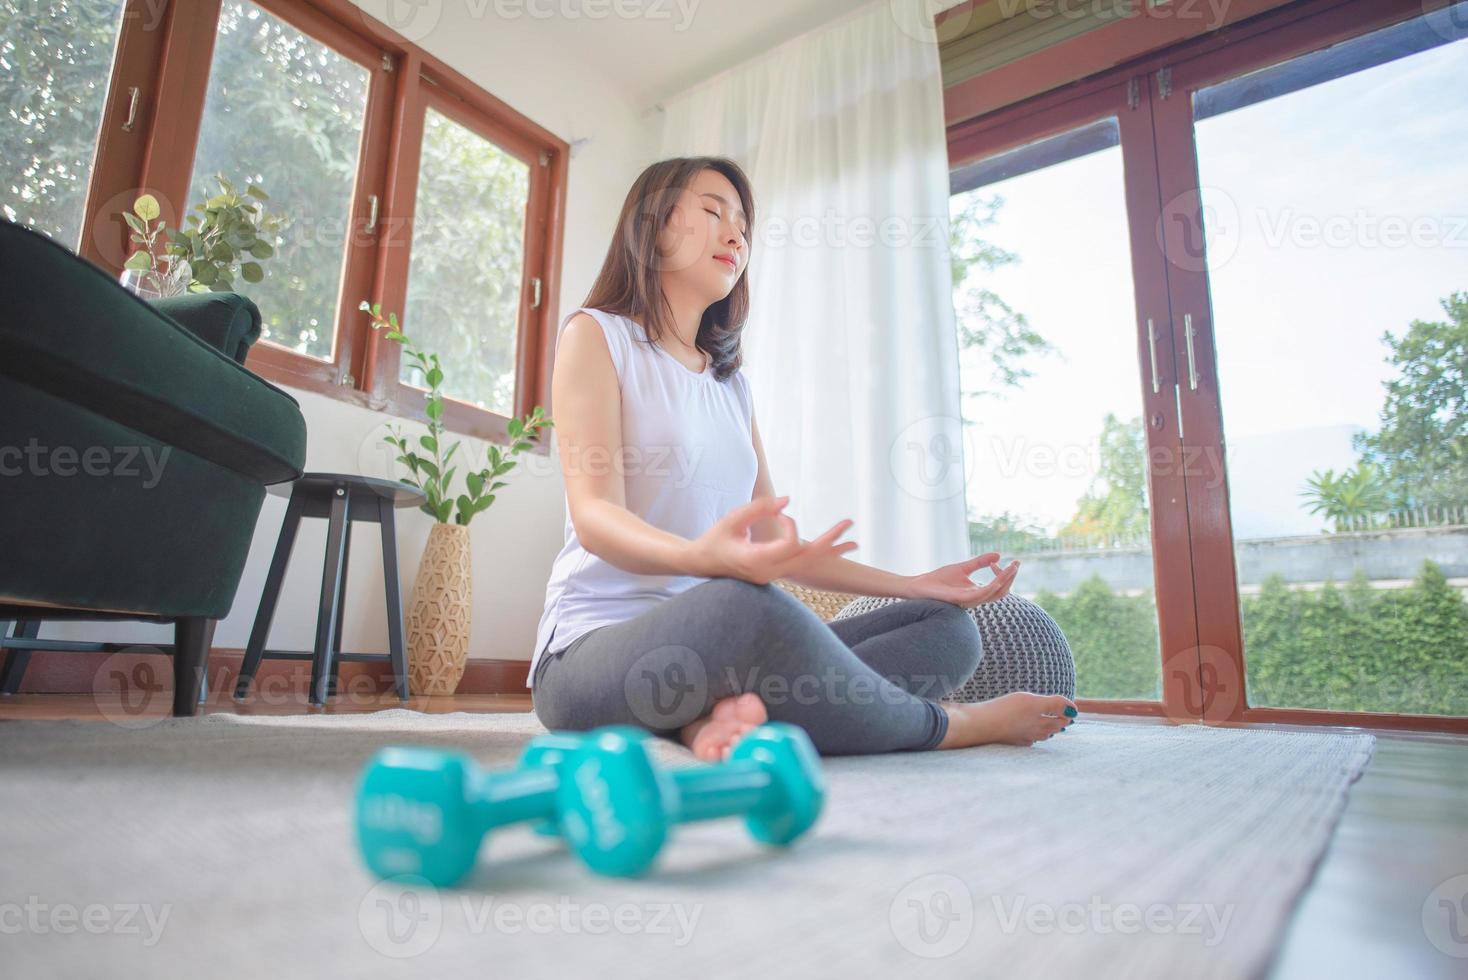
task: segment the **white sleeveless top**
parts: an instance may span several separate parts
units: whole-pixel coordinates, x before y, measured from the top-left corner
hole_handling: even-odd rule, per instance
[[[657,528],[691,539],[697,538],[726,513],[752,500],[758,461],[752,444],[752,396],[742,369],[723,382],[716,380],[711,366],[695,374],[659,346],[650,345],[641,325],[627,317],[583,307],[565,316],[557,330],[557,340],[571,318],[584,310],[602,327],[620,384],[623,451],[617,461],[588,454],[583,465],[610,467],[624,472],[626,508]],[[558,651],[595,627],[623,622],[706,580],[702,577],[630,574],[583,549],[576,535],[568,500],[563,545],[552,567],[526,687],[532,686],[537,664],[552,642]]]

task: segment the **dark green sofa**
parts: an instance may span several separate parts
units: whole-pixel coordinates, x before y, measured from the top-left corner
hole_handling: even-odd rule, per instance
[[[267,485],[299,478],[305,461],[306,427],[297,401],[241,366],[260,329],[260,312],[249,299],[234,293],[204,293],[151,303],[136,298],[106,273],[40,234],[0,219],[0,619],[21,622],[17,635],[34,637],[38,621],[67,619],[138,619],[174,625],[174,715],[196,712],[215,623],[230,612]],[[14,690],[30,651],[12,638],[5,670],[6,692]],[[121,649],[120,645],[47,643],[45,649]]]

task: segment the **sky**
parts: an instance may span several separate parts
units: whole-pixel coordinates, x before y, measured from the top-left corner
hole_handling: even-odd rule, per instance
[[[1235,538],[1314,533],[1322,527],[1296,494],[1313,469],[1353,465],[1352,433],[1376,427],[1385,382],[1392,374],[1382,333],[1401,334],[1414,318],[1442,320],[1441,299],[1468,284],[1468,42],[1460,41],[1201,121],[1196,126],[1200,179],[1209,228],[1208,255]],[[1004,197],[999,220],[983,237],[1019,255],[1021,260],[987,275],[986,282],[1058,349],[1028,362],[1035,375],[1018,390],[964,400],[968,431],[965,460],[970,517],[1011,512],[1053,531],[1068,521],[1094,476],[1096,440],[1106,411],[1131,419],[1141,408],[1136,322],[1120,148],[1112,148],[970,192]],[[966,353],[961,366],[964,391],[989,386],[981,360]]]

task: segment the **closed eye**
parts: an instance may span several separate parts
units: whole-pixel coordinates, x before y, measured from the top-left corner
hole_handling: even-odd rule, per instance
[[[718,212],[711,209],[705,208],[706,213],[710,214],[716,217],[721,217]],[[747,238],[747,229],[741,226],[739,230],[742,238]]]

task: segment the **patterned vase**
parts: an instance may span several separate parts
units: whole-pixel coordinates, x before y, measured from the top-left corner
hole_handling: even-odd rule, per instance
[[[414,695],[449,695],[455,692],[464,673],[470,640],[472,583],[470,540],[467,526],[435,522],[429,535],[411,592],[407,617],[408,662],[410,691]]]

